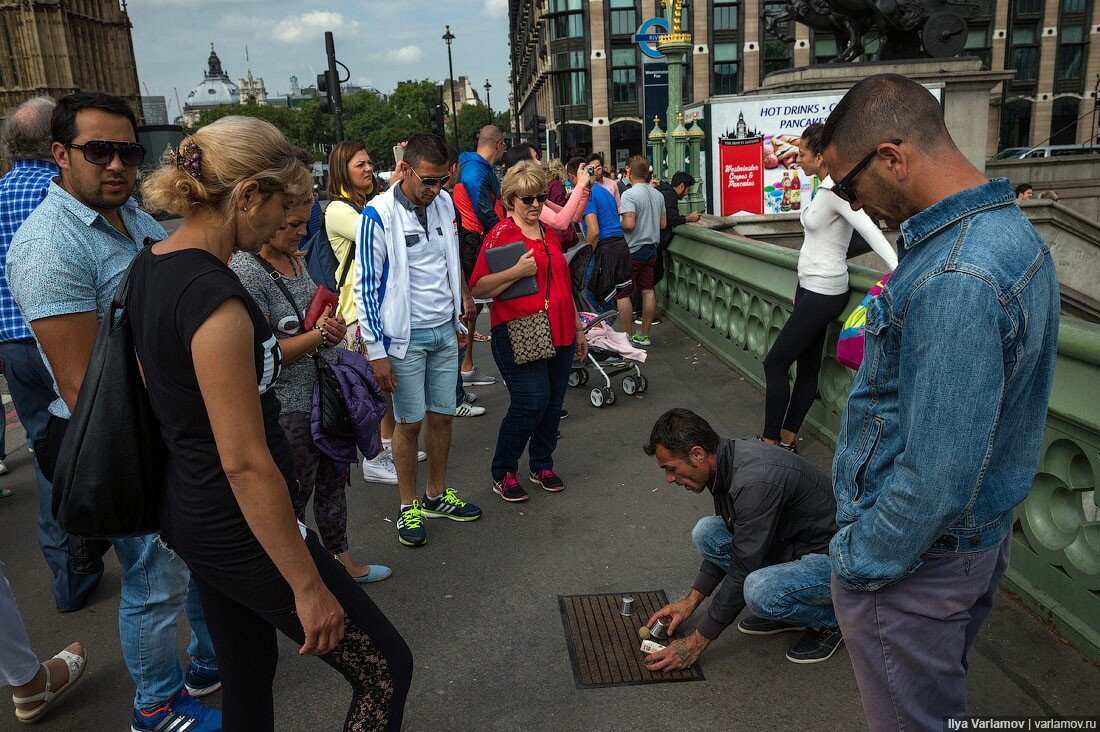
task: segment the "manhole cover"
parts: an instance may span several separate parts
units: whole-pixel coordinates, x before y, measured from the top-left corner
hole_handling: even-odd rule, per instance
[[[664,591],[651,591],[565,596],[558,596],[567,643],[576,683],[579,688],[705,680],[698,663],[687,669],[673,672],[651,672],[644,665],[645,655],[638,649],[641,643],[636,630],[645,623],[653,613],[668,603]],[[635,615],[622,617],[619,610],[622,597],[632,597]]]

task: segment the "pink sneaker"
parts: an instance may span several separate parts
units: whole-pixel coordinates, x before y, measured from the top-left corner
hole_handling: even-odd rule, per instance
[[[549,492],[561,492],[565,487],[563,481],[551,470],[548,469],[532,473],[530,477],[531,481],[539,485],[545,490]]]
[[[519,483],[516,472],[507,472],[500,482],[494,482],[493,487],[493,491],[503,498],[506,502],[523,502],[528,500],[529,496]]]

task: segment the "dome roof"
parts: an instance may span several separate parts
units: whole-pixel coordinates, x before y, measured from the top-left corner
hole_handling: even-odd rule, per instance
[[[228,75],[222,68],[220,60],[211,43],[211,51],[208,61],[208,67],[204,74],[204,80],[191,90],[184,104],[185,108],[190,110],[211,108],[222,105],[230,106],[239,104],[240,96],[238,87],[230,80]]]

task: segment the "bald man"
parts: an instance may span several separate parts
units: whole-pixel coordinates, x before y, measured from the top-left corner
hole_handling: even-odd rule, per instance
[[[1060,296],[1049,248],[1016,205],[1012,185],[1005,179],[989,180],[964,157],[947,131],[939,101],[924,87],[899,75],[874,75],[854,85],[828,118],[822,144],[834,186],[818,195],[835,195],[900,229],[899,263],[884,292],[867,307],[866,351],[842,417],[832,470],[839,530],[830,545],[833,599],[871,730],[938,729],[965,714],[967,653],[989,611],[1008,562],[1014,509],[1026,496],[1035,474],[1055,362]]]

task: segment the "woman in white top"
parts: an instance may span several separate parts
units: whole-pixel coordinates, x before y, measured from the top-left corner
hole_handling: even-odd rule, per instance
[[[831,191],[832,182],[820,147],[824,124],[810,125],[802,134],[799,149],[799,163],[806,176],[816,175],[823,180],[818,194],[800,214],[805,236],[798,263],[798,283],[793,312],[764,360],[766,383],[765,421],[762,436],[763,441],[794,451],[798,431],[817,394],[819,372],[828,325],[841,315],[849,301],[847,253],[853,230],[857,231],[892,270],[897,266],[897,257],[876,223],[861,210],[855,211]],[[789,381],[790,366],[797,363],[793,390]]]

